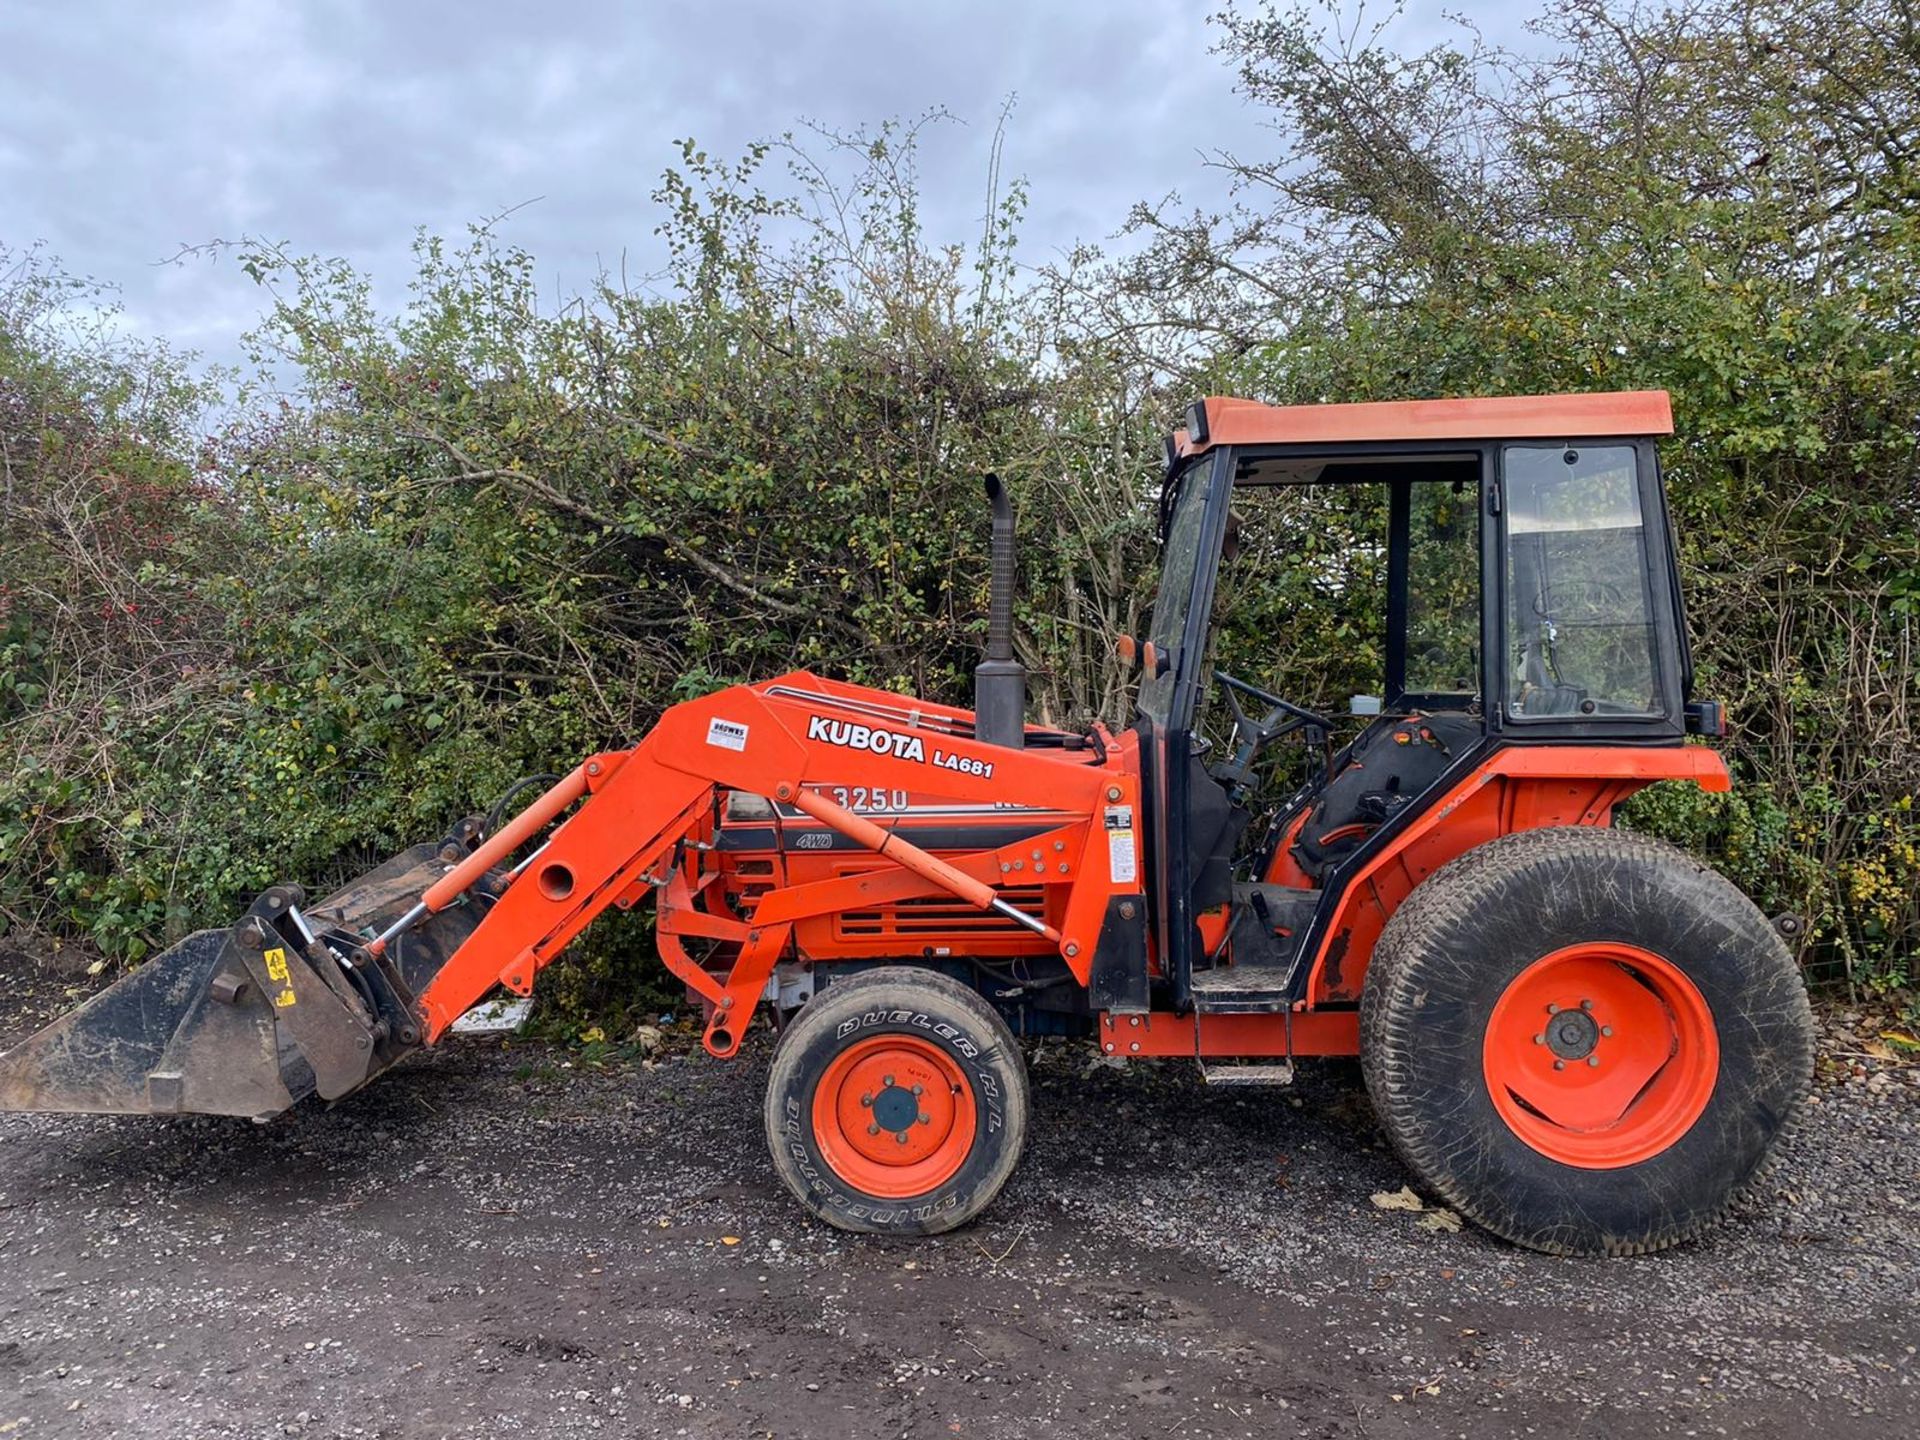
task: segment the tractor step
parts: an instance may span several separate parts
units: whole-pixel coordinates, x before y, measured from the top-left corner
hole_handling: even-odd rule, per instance
[[[1216,1062],[1211,1064],[1202,1058],[1198,1063],[1204,1082],[1210,1086],[1283,1086],[1292,1084],[1296,1075],[1291,1061],[1249,1063],[1245,1062]]]
[[[1233,963],[1194,973],[1190,986],[1194,1008],[1201,1013],[1274,1013],[1291,1004],[1293,980],[1301,945],[1320,898],[1320,893],[1275,885],[1242,883],[1234,886],[1234,911],[1227,949]]]
[[[1291,966],[1279,967],[1253,966],[1242,963],[1196,974],[1191,981],[1193,1009],[1203,1014],[1275,1013],[1287,1009],[1291,1002]]]

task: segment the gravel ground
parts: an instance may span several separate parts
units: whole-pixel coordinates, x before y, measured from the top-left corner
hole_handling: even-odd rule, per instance
[[[758,1104],[768,1037],[728,1065],[681,1053],[636,1066],[590,1071],[541,1046],[464,1041],[418,1059],[337,1107],[309,1106],[265,1128],[234,1121],[0,1117],[0,1436],[338,1436],[1039,1437],[1702,1435],[1910,1437],[1920,1432],[1916,1279],[1920,1270],[1920,1073],[1872,1053],[1874,1024],[1829,1013],[1821,1092],[1764,1193],[1710,1239],[1657,1257],[1608,1263],[1548,1259],[1369,1199],[1407,1183],[1373,1126],[1354,1066],[1319,1066],[1290,1091],[1206,1090],[1182,1066],[1112,1068],[1078,1045],[1035,1052],[1035,1123],[1025,1165],[987,1218],[964,1232],[914,1244],[851,1239],[809,1222],[772,1177],[762,1146]],[[70,1000],[33,966],[7,959],[0,1047]]]

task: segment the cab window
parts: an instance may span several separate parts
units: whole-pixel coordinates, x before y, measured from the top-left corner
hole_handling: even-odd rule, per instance
[[[1407,591],[1404,688],[1434,702],[1463,704],[1479,692],[1480,602],[1479,499],[1478,472],[1438,480],[1417,480],[1407,485]],[[1458,697],[1456,702],[1439,701],[1446,696]]]
[[[1643,717],[1661,712],[1652,606],[1636,451],[1631,446],[1509,446],[1504,455],[1507,689],[1509,714],[1520,719],[1617,715]]]

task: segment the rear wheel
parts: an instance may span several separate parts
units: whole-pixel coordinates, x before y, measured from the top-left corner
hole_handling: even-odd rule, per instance
[[[1763,915],[1722,877],[1666,845],[1630,833],[1584,828],[1531,831],[1495,840],[1446,867],[1419,887],[1391,920],[1370,963],[1362,1003],[1362,1057],[1370,1094],[1395,1149],[1431,1190],[1482,1225],[1517,1243],[1560,1254],[1629,1254],[1664,1248],[1710,1227],[1757,1175],[1810,1088],[1814,1033],[1805,991],[1791,957]]]
[[[789,1188],[816,1216],[843,1230],[898,1235],[934,1234],[965,1224],[991,1203],[1016,1166],[1027,1129],[1028,1087],[1022,1059],[1006,1023],[975,992],[944,975],[902,966],[864,972],[822,988],[789,1025],[774,1055],[765,1106],[766,1130],[775,1168]]]

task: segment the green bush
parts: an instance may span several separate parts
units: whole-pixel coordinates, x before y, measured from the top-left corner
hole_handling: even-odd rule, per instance
[[[1275,122],[1271,155],[1220,158],[1242,186],[1230,213],[1140,206],[1122,257],[1086,250],[1036,272],[1015,265],[1024,189],[994,182],[979,240],[952,246],[921,228],[916,125],[789,140],[726,164],[687,144],[655,194],[672,269],[654,290],[606,282],[557,307],[539,296],[532,261],[483,226],[458,244],[421,236],[409,305],[382,315],[352,267],[258,244],[235,249],[266,305],[254,345],[290,393],[252,386],[226,405],[176,357],[80,323],[100,301],[36,251],[0,259],[0,928],[80,937],[131,961],[286,876],[321,887],[488,804],[515,779],[636,739],[673,700],[798,665],[938,699],[961,699],[985,622],[987,529],[977,476],[1007,474],[1021,515],[1021,645],[1042,719],[1126,718],[1128,693],[1110,638],[1145,627],[1161,434],[1201,389],[1289,402],[1654,386],[1673,392],[1679,433],[1663,447],[1703,693],[1730,702],[1732,796],[1657,788],[1624,817],[1702,852],[1770,909],[1806,914],[1816,972],[1907,985],[1919,926],[1920,511],[1912,418],[1920,412],[1919,53],[1883,6],[1765,0],[1676,10],[1559,0],[1532,57],[1461,41],[1403,54],[1374,34],[1271,9],[1225,15],[1216,33],[1245,95]],[[1352,603],[1372,588],[1365,554],[1237,577],[1220,660],[1332,702],[1378,673],[1378,618]],[[558,987],[568,1009],[623,1023],[646,968],[644,925],[603,926]],[[1294,530],[1329,555],[1379,522],[1364,500],[1298,496]]]

